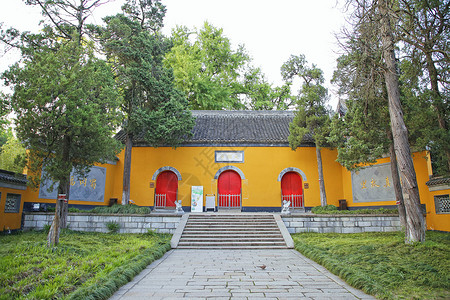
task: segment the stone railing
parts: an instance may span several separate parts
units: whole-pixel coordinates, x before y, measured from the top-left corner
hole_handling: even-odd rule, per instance
[[[69,213],[67,220],[68,228],[77,231],[100,232],[108,232],[107,224],[111,222],[117,223],[119,227],[118,233],[146,233],[149,229],[161,233],[173,233],[178,225],[181,215],[169,214],[137,215],[125,215],[113,214],[105,215],[82,213]],[[50,225],[53,220],[54,213],[24,213],[23,230],[29,230],[34,229],[38,230],[43,229],[45,225]]]
[[[324,215],[305,214],[301,215],[293,215],[281,216],[287,228],[290,233],[310,232],[329,233],[349,233],[372,232],[382,232],[397,231],[401,229],[400,223],[398,215]]]

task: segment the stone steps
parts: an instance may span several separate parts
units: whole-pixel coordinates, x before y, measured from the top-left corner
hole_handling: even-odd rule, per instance
[[[287,248],[285,238],[281,232],[278,224],[273,215],[267,214],[200,214],[190,214],[186,220],[181,234],[176,244],[176,248],[213,249],[251,249],[272,248],[274,249]]]

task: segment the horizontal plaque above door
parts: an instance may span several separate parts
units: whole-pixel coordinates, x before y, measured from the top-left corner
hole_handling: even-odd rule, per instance
[[[218,163],[244,163],[244,151],[215,151],[215,162]]]

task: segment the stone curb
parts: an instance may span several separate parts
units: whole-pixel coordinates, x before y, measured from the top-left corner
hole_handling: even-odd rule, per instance
[[[171,247],[172,249],[177,248],[177,247],[183,231],[186,225],[187,221],[189,217],[189,214],[184,214],[181,218],[181,219],[172,237],[171,242]]]
[[[294,242],[287,228],[280,215],[279,214],[275,214],[273,215],[280,231],[283,237],[286,244],[287,248],[291,249],[294,248]]]

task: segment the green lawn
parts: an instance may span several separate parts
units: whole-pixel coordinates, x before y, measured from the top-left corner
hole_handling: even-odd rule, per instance
[[[162,256],[170,247],[170,236],[151,233],[147,234],[121,234],[87,233],[68,231],[62,231],[59,247],[49,250],[46,246],[46,234],[42,232],[31,232],[14,235],[0,235],[0,299],[54,299],[58,298],[79,299],[107,299],[119,287],[127,282],[154,260]]]
[[[293,235],[295,246],[298,251],[322,265],[335,274],[346,280],[349,284],[381,299],[450,299],[450,233],[427,232],[426,243],[411,245],[404,245],[404,234],[399,232],[389,233],[335,234],[302,233]]]

